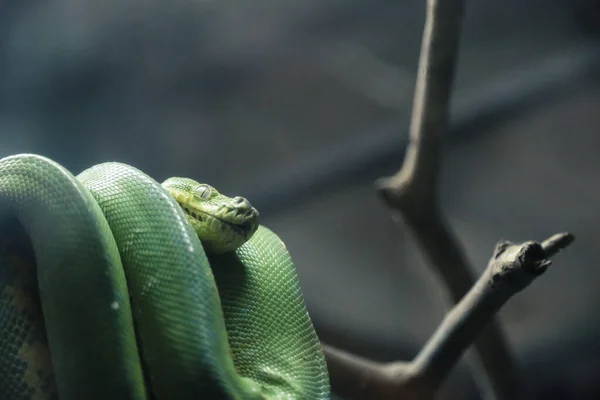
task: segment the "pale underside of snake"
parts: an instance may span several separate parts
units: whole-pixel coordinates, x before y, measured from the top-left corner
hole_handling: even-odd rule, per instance
[[[321,347],[305,305],[294,265],[280,237],[258,223],[258,213],[244,198],[223,196],[210,186],[182,178],[172,178],[160,184],[136,168],[120,163],[103,163],[74,176],[58,163],[37,155],[23,154],[0,159],[0,400],[33,399],[79,400],[294,399],[329,399],[329,380]]]

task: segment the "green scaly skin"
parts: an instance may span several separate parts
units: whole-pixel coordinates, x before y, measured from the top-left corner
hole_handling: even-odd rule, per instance
[[[135,168],[119,163],[98,164],[75,177],[57,163],[37,155],[19,155],[0,159],[0,400],[27,399],[88,400],[285,399],[329,399],[329,381],[320,345],[305,307],[293,263],[281,240],[273,232],[258,224],[258,214],[244,198],[227,198],[208,186],[182,178],[172,178],[161,185]]]

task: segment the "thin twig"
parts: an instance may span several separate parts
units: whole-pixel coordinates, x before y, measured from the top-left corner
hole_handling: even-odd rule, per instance
[[[389,400],[393,399],[416,400],[431,400],[461,356],[484,326],[490,322],[499,310],[511,297],[525,288],[536,278],[545,272],[551,262],[549,258],[573,242],[573,235],[561,232],[540,243],[531,241],[519,244],[504,242],[498,243],[486,269],[477,282],[466,295],[446,316],[431,338],[412,362],[381,364],[326,346],[324,348],[331,376],[331,382],[335,392],[347,399]]]
[[[432,266],[441,277],[453,303],[459,301],[474,283],[472,270],[457,239],[448,224],[438,202],[438,185],[448,113],[458,49],[464,4],[463,0],[428,0],[426,23],[424,32],[409,136],[410,140],[403,166],[395,176],[379,180],[378,185],[382,196],[390,208],[401,212],[405,222],[414,235],[419,246]],[[474,345],[481,366],[476,363],[476,371],[482,368],[487,375],[488,382],[483,374],[478,373],[478,380],[483,390],[499,400],[515,400],[523,397],[521,380],[511,356],[506,340],[498,324],[493,320],[479,336]]]
[[[499,242],[486,269],[477,282],[464,298],[448,313],[434,335],[421,351],[413,362],[414,373],[424,379],[428,388],[435,389],[440,386],[460,357],[463,351],[470,345],[481,330],[511,297],[526,287],[537,277],[546,271],[551,262],[550,257],[561,249],[571,244],[574,238],[571,234],[564,233],[555,235],[541,243],[531,241],[520,244],[505,242]]]

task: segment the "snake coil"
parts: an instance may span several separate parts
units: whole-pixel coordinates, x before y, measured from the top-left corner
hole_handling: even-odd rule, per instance
[[[23,154],[0,159],[0,400],[35,399],[75,400],[113,400],[262,399],[318,400],[329,398],[329,379],[320,345],[306,309],[293,262],[280,238],[264,226],[257,227],[248,241],[233,251],[207,253],[181,204],[164,187],[139,170],[121,163],[101,163],[75,176],[55,162],[39,155]]]

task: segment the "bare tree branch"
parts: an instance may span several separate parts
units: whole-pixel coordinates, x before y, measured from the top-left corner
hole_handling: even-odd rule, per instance
[[[464,0],[428,0],[426,17],[409,135],[410,140],[403,166],[395,176],[378,180],[379,191],[390,208],[401,212],[405,222],[415,236],[418,244],[428,260],[442,279],[454,304],[465,295],[474,282],[472,271],[459,243],[447,223],[438,201],[438,182],[442,160],[443,146],[459,42],[464,5]],[[483,390],[492,392],[498,400],[513,400],[522,398],[523,394],[521,382],[503,334],[498,324],[493,320],[475,341],[475,350],[490,382],[485,382],[485,376],[480,374],[479,380]]]
[[[511,297],[526,287],[537,277],[544,273],[551,262],[550,257],[560,249],[569,245],[575,238],[570,234],[565,233],[552,236],[541,244],[531,241],[520,244],[505,242],[498,243],[485,271],[470,291],[446,316],[434,335],[421,351],[414,361],[413,367],[416,375],[426,380],[427,388],[435,389],[440,386],[460,357],[463,351],[470,345],[481,330]]]
[[[323,349],[325,353],[329,371],[331,384],[334,389],[335,393],[347,399],[398,399],[399,387],[409,383],[410,363],[400,363],[382,364],[356,356],[324,344]],[[404,391],[411,394],[410,390]]]
[[[477,282],[466,295],[446,316],[431,338],[412,362],[381,364],[326,346],[324,350],[330,372],[332,386],[335,392],[347,399],[383,400],[392,399],[417,400],[431,400],[460,357],[482,329],[511,297],[525,288],[536,278],[545,272],[551,262],[550,258],[560,250],[571,244],[574,239],[573,234],[561,233],[553,236],[540,243],[531,241],[519,244],[514,244],[506,241],[498,243],[486,269]]]
[[[426,258],[442,279],[453,304],[460,300],[474,283],[472,270],[457,239],[448,224],[445,216],[439,207],[437,183],[441,166],[447,120],[457,55],[464,4],[463,0],[428,0],[426,21],[423,38],[410,130],[410,140],[403,166],[397,174],[392,177],[379,180],[378,185],[381,194],[390,208],[401,212],[405,222],[414,235]],[[479,335],[474,345],[481,366],[475,364],[479,382],[483,390],[499,400],[515,400],[523,397],[522,383],[514,363],[506,340],[498,324],[493,320]],[[487,378],[480,372],[481,368],[486,372]]]
[[[505,338],[495,319],[495,314],[510,297],[527,286],[548,267],[552,255],[572,242],[573,238],[570,234],[558,234],[540,244],[531,241],[518,245],[507,242],[499,243],[487,268],[475,285],[471,268],[439,205],[438,186],[446,129],[464,5],[463,0],[428,0],[426,18],[410,130],[410,140],[403,166],[395,176],[378,180],[379,192],[389,207],[401,213],[421,249],[446,286],[450,299],[457,304],[447,315],[437,330],[412,363],[380,364],[325,346],[324,350],[327,359],[333,390],[349,399],[432,399],[440,386],[465,350],[474,342],[477,355],[489,381],[481,374],[479,380],[483,390],[498,400],[515,400],[524,398],[522,382],[513,361]]]

